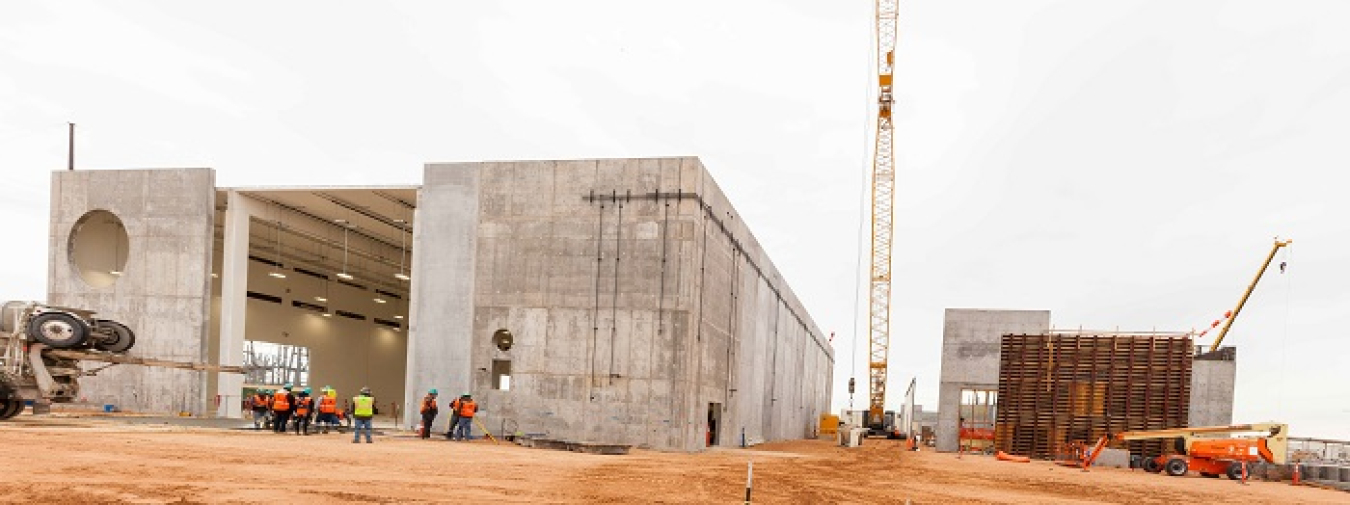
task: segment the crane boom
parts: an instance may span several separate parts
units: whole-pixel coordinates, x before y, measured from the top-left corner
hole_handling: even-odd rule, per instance
[[[1249,286],[1240,299],[1231,316],[1227,320],[1223,328],[1208,352],[1213,352],[1217,350],[1240,312],[1278,251],[1282,248],[1292,243],[1292,240],[1286,240],[1282,241],[1277,238],[1270,252],[1266,258]]]
[[[892,91],[894,56],[897,34],[897,22],[898,0],[876,0],[876,22],[878,103],[872,179],[872,242],[869,299],[869,374],[870,384],[869,425],[876,426],[883,423],[890,327],[891,258],[893,229],[894,173],[892,114],[893,96]]]

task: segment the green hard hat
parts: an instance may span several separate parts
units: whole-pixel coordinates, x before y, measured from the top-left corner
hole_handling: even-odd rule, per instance
[[[303,391],[305,394],[309,394],[312,392],[311,388],[306,387]]]
[[[289,382],[288,382],[284,384],[283,389],[285,389],[290,390],[293,386],[293,384]]]
[[[428,393],[432,395],[438,395],[438,390],[434,388],[431,388]]]

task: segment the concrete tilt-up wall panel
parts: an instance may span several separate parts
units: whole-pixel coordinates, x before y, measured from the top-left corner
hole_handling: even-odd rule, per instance
[[[179,361],[207,361],[207,349],[215,194],[214,171],[205,168],[161,170],[89,170],[53,172],[48,303],[98,311],[98,317],[116,320],[136,331],[137,344],[129,353],[134,356]],[[123,365],[111,367],[81,381],[82,397],[91,402],[115,405],[124,410],[166,413],[188,412],[199,416],[207,410],[206,377],[205,372]],[[128,253],[119,278],[109,286],[96,287],[83,280],[71,261],[71,235],[81,217],[94,210],[105,210],[118,217],[126,229]]]

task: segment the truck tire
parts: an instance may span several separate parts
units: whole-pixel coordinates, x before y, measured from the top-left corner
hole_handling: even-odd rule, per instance
[[[102,341],[95,344],[96,349],[112,353],[124,353],[134,346],[135,342],[135,334],[131,329],[124,325],[115,321],[107,320],[96,320],[96,324],[101,328],[108,328],[107,334],[113,338]]]
[[[57,312],[47,312],[34,317],[29,323],[27,329],[28,336],[37,341],[54,348],[71,348],[81,346],[88,340],[90,329],[80,320],[68,314]]]
[[[1171,476],[1185,476],[1188,470],[1188,465],[1185,460],[1179,458],[1175,458],[1167,461],[1164,467],[1167,474]]]
[[[22,399],[13,399],[9,400],[0,400],[0,420],[6,420],[16,416],[24,410],[25,404]]]
[[[1239,462],[1232,462],[1228,467],[1225,473],[1227,477],[1231,480],[1241,480],[1242,476],[1242,464]]]
[[[1163,465],[1158,462],[1157,458],[1147,458],[1147,457],[1143,459],[1141,467],[1146,471],[1150,473],[1158,473],[1162,471]]]

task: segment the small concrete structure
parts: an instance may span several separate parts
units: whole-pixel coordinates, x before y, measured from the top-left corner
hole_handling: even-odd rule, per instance
[[[1190,409],[1189,422],[1190,426],[1227,426],[1233,424],[1232,416],[1236,375],[1236,347],[1223,347],[1214,352],[1206,352],[1207,346],[1201,346],[1192,362],[1192,379],[1190,393]]]
[[[1050,332],[1051,311],[1034,310],[947,309],[945,313],[936,441],[937,451],[956,452],[959,441],[958,423],[960,418],[961,391],[966,390],[998,391],[1001,337],[1010,334],[1038,334]],[[1236,372],[1236,348],[1225,346],[1212,354],[1199,349],[1192,363],[1189,426],[1223,426],[1231,424]]]
[[[997,391],[998,387],[1001,336],[1008,334],[1035,334],[1050,331],[1050,310],[949,309],[945,311],[936,441],[936,449],[941,452],[955,452],[958,448],[961,393],[964,389]]]
[[[1107,447],[1102,449],[1102,453],[1098,456],[1093,465],[1099,467],[1126,468],[1130,468],[1130,454],[1128,450]]]

